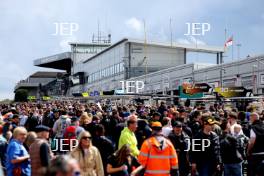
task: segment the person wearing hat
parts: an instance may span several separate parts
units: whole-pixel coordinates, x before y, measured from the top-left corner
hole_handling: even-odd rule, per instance
[[[190,137],[184,132],[182,127],[183,127],[182,123],[179,121],[175,121],[172,125],[173,129],[169,135],[168,137],[174,146],[178,156],[179,164],[179,172],[181,176],[185,176],[189,175],[190,171],[189,167],[190,165],[188,158],[189,154],[189,151]]]
[[[161,122],[161,114],[158,112],[154,112],[152,118],[150,119],[150,123],[158,121],[159,122]]]
[[[33,175],[44,176],[51,159],[53,158],[53,154],[47,140],[49,138],[49,134],[50,128],[46,126],[42,125],[38,125],[35,129],[35,130],[37,134],[37,138],[31,145],[29,149],[29,151],[31,162],[31,175]]]
[[[219,172],[220,170],[221,159],[220,154],[220,145],[219,138],[215,132],[213,132],[213,128],[214,124],[218,123],[213,117],[209,116],[203,118],[203,126],[202,130],[197,133],[192,141],[192,146],[193,146],[190,152],[190,161],[192,164],[192,174],[195,175],[198,171],[199,175],[213,175]]]
[[[166,138],[162,135],[162,126],[160,122],[152,122],[151,126],[152,130],[152,137],[146,139],[142,145],[139,156],[138,157],[139,162],[145,169],[145,175],[152,176],[160,176],[158,175],[167,176],[171,176],[169,175],[177,176],[178,174],[178,158],[174,147],[172,143]]]

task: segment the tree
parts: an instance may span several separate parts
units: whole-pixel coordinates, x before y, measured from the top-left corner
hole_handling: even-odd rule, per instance
[[[15,101],[18,102],[26,102],[27,100],[28,94],[28,90],[24,89],[18,89],[15,93]]]

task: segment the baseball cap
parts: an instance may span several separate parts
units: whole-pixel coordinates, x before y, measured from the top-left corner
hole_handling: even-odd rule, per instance
[[[78,121],[78,117],[76,116],[74,116],[70,118],[72,123]]]
[[[204,124],[210,124],[208,125],[218,124],[218,122],[212,117],[210,116],[204,119]]]
[[[158,131],[162,129],[162,124],[160,122],[156,121],[151,123],[151,127],[153,130],[157,130]]]
[[[182,127],[182,123],[180,121],[176,121],[171,125],[174,127]]]

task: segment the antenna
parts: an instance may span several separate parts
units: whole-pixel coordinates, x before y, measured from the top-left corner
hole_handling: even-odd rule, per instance
[[[97,42],[99,43],[101,38],[100,33],[100,22],[98,18],[98,41]]]
[[[237,43],[236,47],[237,45],[237,57],[239,61],[240,58],[240,47],[243,46],[239,43]]]
[[[100,28],[100,21],[98,18],[97,25],[97,36],[93,34],[92,39],[92,43],[95,44],[111,44],[111,34],[112,33],[108,32],[108,35],[102,35],[102,32]]]
[[[170,17],[170,36],[171,46],[172,48],[172,19]]]

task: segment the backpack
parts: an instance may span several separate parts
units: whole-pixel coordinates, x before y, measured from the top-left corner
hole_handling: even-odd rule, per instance
[[[65,118],[59,118],[57,124],[58,122],[58,128],[56,134],[56,136],[60,138],[63,137],[64,134],[66,129],[69,125],[69,123],[67,123],[67,119]]]
[[[76,126],[68,126],[65,131],[64,135],[64,139],[66,139],[65,142],[65,144],[70,144],[70,140],[73,139],[77,139],[76,130]]]

